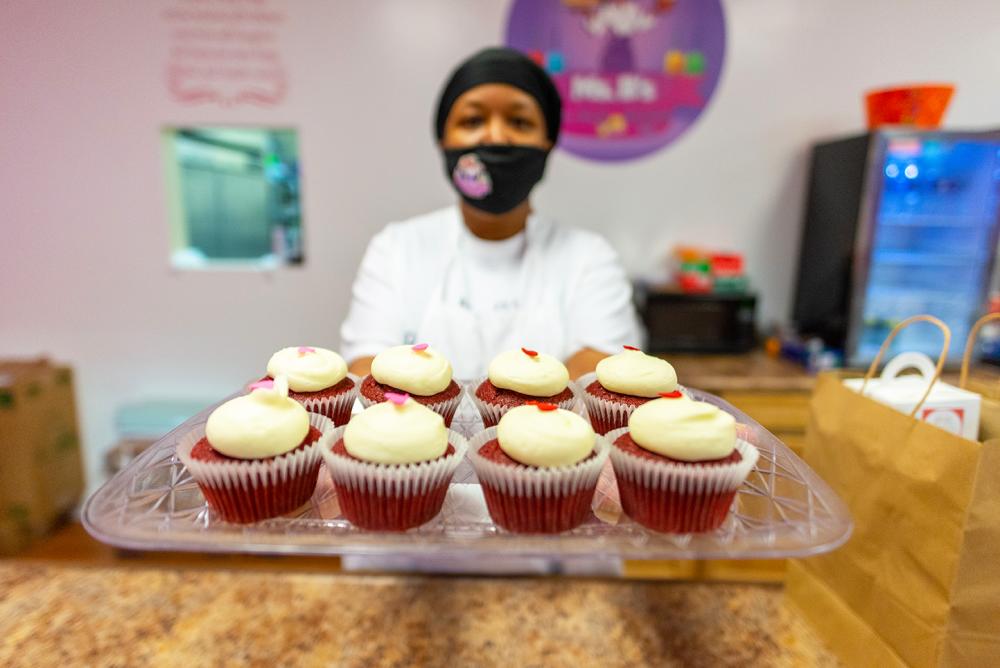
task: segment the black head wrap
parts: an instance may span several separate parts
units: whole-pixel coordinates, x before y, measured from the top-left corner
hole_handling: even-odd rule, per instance
[[[443,138],[445,122],[453,104],[463,93],[478,85],[494,83],[511,85],[531,95],[538,103],[545,120],[548,138],[553,145],[557,142],[561,120],[561,101],[558,91],[548,74],[532,60],[518,51],[508,48],[487,48],[470,57],[457,67],[450,77],[441,94],[436,113],[436,135],[439,141]]]

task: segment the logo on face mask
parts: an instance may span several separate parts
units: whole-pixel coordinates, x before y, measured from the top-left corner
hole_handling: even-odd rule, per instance
[[[480,158],[475,153],[466,153],[459,158],[453,171],[452,178],[455,185],[460,192],[471,199],[481,199],[492,193],[492,183],[489,173]]]

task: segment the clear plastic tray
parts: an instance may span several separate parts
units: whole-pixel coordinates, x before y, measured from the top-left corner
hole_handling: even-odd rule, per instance
[[[490,520],[478,482],[467,461],[458,468],[441,513],[429,523],[404,533],[379,533],[357,529],[340,516],[336,493],[324,468],[311,502],[294,514],[246,526],[223,523],[207,505],[199,489],[173,452],[179,436],[208,418],[211,408],[198,414],[150,447],[87,500],[82,515],[84,526],[97,540],[128,549],[328,555],[498,556],[657,559],[751,559],[817,555],[835,549],[848,539],[853,526],[845,505],[808,466],[762,426],[720,398],[688,388],[692,397],[712,403],[736,416],[742,436],[762,453],[754,471],[737,493],[732,512],[720,529],[704,534],[660,534],[646,529],[622,515],[610,462],[601,479],[595,499],[595,514],[582,526],[564,534],[541,536],[512,534],[495,526]],[[465,396],[452,427],[470,436],[483,427],[472,402]]]

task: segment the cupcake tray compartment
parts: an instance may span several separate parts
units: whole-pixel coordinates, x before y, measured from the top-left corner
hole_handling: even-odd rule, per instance
[[[733,414],[740,425],[740,436],[760,449],[760,460],[737,494],[730,515],[720,529],[708,533],[675,535],[652,532],[622,515],[610,462],[601,475],[592,515],[584,525],[563,534],[538,536],[509,533],[492,524],[474,472],[466,459],[456,473],[441,513],[427,524],[403,533],[368,532],[354,527],[342,517],[327,469],[321,469],[318,486],[310,502],[293,514],[250,525],[227,524],[208,507],[201,492],[175,454],[176,443],[184,433],[206,420],[211,408],[201,412],[153,445],[88,499],[81,514],[85,528],[100,541],[126,549],[326,555],[507,556],[544,557],[616,557],[632,559],[752,559],[816,555],[833,550],[848,539],[853,525],[842,501],[802,460],[756,422],[718,397],[688,388],[691,397],[709,402]],[[478,432],[483,424],[470,399],[465,396],[451,427],[469,436]]]

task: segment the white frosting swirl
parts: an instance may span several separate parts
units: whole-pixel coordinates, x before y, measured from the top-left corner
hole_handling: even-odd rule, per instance
[[[432,460],[445,454],[448,444],[448,431],[441,416],[415,401],[408,398],[401,406],[389,401],[375,404],[353,417],[344,430],[343,437],[345,449],[354,457],[369,462],[383,464],[406,464]]]
[[[288,347],[280,350],[272,355],[267,365],[267,374],[274,379],[279,375],[287,376],[290,389],[296,392],[314,392],[334,386],[347,376],[348,368],[342,357],[335,352],[327,349],[308,347]]]
[[[282,376],[274,382],[274,389],[255,389],[251,393],[223,403],[210,414],[205,429],[207,440],[212,448],[226,456],[243,459],[261,459],[281,455],[301,445],[309,431],[310,424],[307,411],[296,401],[287,397],[287,389]]]
[[[418,350],[408,344],[389,348],[378,354],[374,359],[371,366],[371,375],[379,383],[393,387],[413,395],[428,396],[441,392],[449,386],[452,380],[452,367],[448,360],[438,352],[430,348]]]
[[[596,366],[597,378],[601,385],[609,391],[635,396],[653,398],[664,392],[671,392],[677,389],[677,377],[674,368],[664,360],[644,353],[638,350],[627,350],[602,360]]]
[[[501,418],[496,428],[497,438],[501,449],[512,458],[523,464],[540,467],[550,467],[574,464],[586,458],[593,450],[596,438],[590,423],[575,413],[561,409],[543,411],[533,404],[512,408]]]
[[[736,428],[733,416],[706,402],[695,401],[683,396],[678,398],[662,398],[648,402],[636,408],[631,415],[628,423],[630,436],[642,448],[671,458],[686,461],[716,460],[729,456],[736,446]]]
[[[494,386],[531,396],[546,397],[557,395],[565,390],[569,381],[569,373],[564,364],[554,357],[539,353],[532,356],[519,349],[502,352],[492,359],[488,369],[489,380]]]

